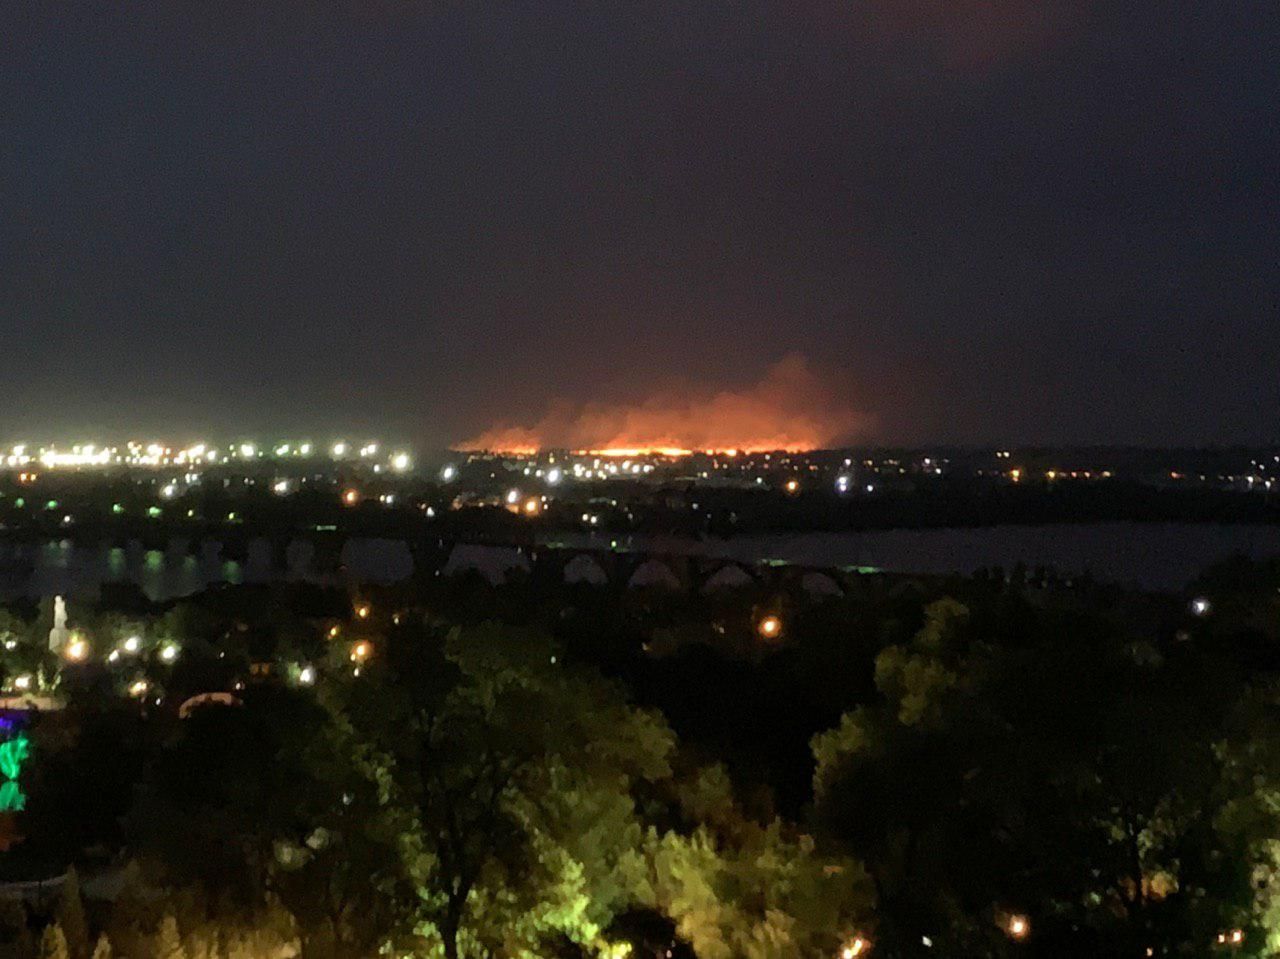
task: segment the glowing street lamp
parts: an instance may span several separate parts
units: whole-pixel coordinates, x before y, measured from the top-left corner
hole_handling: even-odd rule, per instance
[[[141,639],[138,635],[133,635],[126,638],[122,644],[122,648],[126,653],[135,654],[141,649]]]
[[[1012,914],[1007,917],[1004,924],[1004,930],[1009,937],[1017,941],[1025,940],[1029,936],[1031,927],[1029,918],[1022,914]]]
[[[162,647],[159,653],[160,659],[166,663],[172,663],[177,659],[179,652],[179,647],[173,643],[169,643]]]
[[[362,664],[373,654],[373,644],[366,640],[361,640],[354,644],[351,649],[349,660],[357,664]]]
[[[367,603],[361,603],[356,605],[355,612],[359,619],[366,620],[371,616],[371,606]]]
[[[1206,597],[1200,596],[1193,599],[1189,605],[1190,610],[1196,617],[1206,617],[1212,610],[1212,602]]]
[[[358,491],[354,489],[346,489],[342,495],[342,502],[348,507],[356,505],[359,501],[360,495]]]
[[[314,684],[316,679],[316,672],[313,666],[308,665],[301,668],[298,675],[298,683],[304,686],[310,686]]]
[[[64,650],[64,657],[71,662],[82,662],[88,658],[90,651],[90,647],[88,642],[83,637],[76,635],[67,645]]]
[[[398,472],[405,472],[411,467],[411,458],[407,453],[399,452],[394,455],[391,460],[392,467]]]
[[[758,633],[763,639],[770,640],[776,639],[781,635],[782,629],[782,623],[779,617],[775,615],[768,615],[761,619],[757,626]]]

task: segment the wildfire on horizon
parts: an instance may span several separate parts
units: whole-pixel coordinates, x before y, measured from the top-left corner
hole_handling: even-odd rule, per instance
[[[661,455],[679,458],[702,450],[729,455],[773,451],[802,452],[847,442],[865,430],[870,417],[848,405],[811,370],[803,357],[793,353],[772,366],[758,383],[748,388],[700,395],[666,391],[629,405],[557,403],[532,425],[502,424],[457,445],[458,450],[530,455],[548,449],[565,449],[605,456]]]

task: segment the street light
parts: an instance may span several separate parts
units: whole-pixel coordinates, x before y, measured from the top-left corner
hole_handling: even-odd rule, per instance
[[[1005,924],[1005,932],[1012,939],[1019,941],[1024,940],[1030,935],[1030,921],[1025,915],[1019,914],[1013,914],[1007,917]]]
[[[68,644],[63,652],[66,659],[72,662],[81,662],[87,659],[90,652],[90,648],[88,643],[83,637],[75,636]]]

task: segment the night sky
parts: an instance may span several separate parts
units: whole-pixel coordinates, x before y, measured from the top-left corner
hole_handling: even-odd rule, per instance
[[[463,439],[499,421],[535,422],[552,401],[626,403],[660,389],[696,393],[755,384],[784,356],[799,355],[867,419],[862,439],[886,442],[1203,443],[1280,438],[1280,10],[1274,2],[923,0],[441,2],[76,4],[11,0],[0,45],[0,369],[6,385],[1,439],[299,437],[364,432],[432,447]]]

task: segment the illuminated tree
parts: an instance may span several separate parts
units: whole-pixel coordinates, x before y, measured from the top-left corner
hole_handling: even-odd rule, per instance
[[[673,920],[676,934],[691,945],[700,959],[788,959],[792,957],[830,957],[867,920],[873,900],[867,877],[855,862],[818,855],[813,839],[776,819],[763,826],[744,816],[734,799],[726,774],[716,767],[699,772],[678,788],[679,816],[694,825],[689,830],[648,828],[641,843],[626,858],[626,874],[635,899]]]
[[[69,954],[67,940],[59,924],[55,922],[46,927],[41,937],[39,949],[39,959],[70,959]]]
[[[616,870],[623,853],[641,837],[630,792],[634,783],[667,776],[671,737],[659,717],[627,707],[620,691],[593,674],[563,665],[554,646],[538,635],[490,626],[442,636],[415,628],[392,629],[359,678],[345,687],[336,703],[365,743],[389,803],[401,812],[402,854],[418,891],[416,905],[423,933],[450,959],[465,954],[537,955],[540,942],[560,935],[584,944],[594,941],[629,895]]]
[[[187,954],[182,941],[176,919],[172,915],[166,914],[162,919],[153,937],[151,954],[154,959],[187,959]]]

